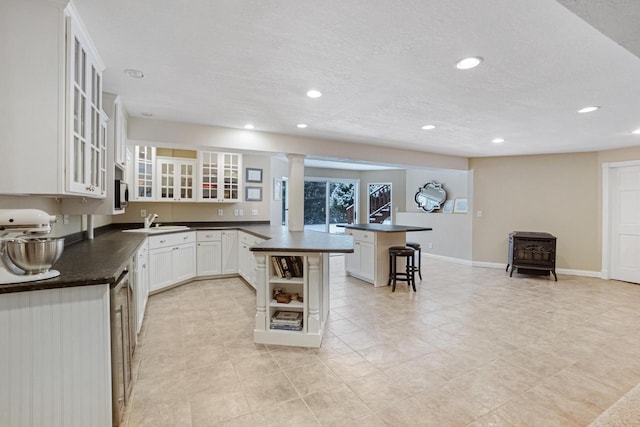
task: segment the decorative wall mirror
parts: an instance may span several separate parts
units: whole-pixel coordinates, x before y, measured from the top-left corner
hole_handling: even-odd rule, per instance
[[[441,184],[434,181],[430,181],[418,190],[414,198],[419,208],[422,208],[424,211],[429,212],[439,209],[446,199],[446,193]]]

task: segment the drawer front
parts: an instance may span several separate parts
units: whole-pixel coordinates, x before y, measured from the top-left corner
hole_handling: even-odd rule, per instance
[[[183,244],[187,243],[191,243],[195,242],[195,232],[184,232],[182,233],[174,233],[152,236],[149,237],[149,250],[155,249]]]
[[[375,233],[370,231],[358,230],[350,230],[355,241],[362,241],[367,242],[374,243],[374,239]]]
[[[197,241],[200,242],[217,241],[221,241],[221,231],[219,230],[203,230],[197,232]]]

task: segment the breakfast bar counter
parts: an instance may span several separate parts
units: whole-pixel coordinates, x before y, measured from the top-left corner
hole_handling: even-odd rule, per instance
[[[374,285],[374,287],[387,286],[389,274],[389,248],[393,246],[406,246],[406,232],[431,231],[432,227],[425,227],[385,224],[347,224],[342,226],[346,228],[345,234],[354,237],[354,252],[346,255],[345,264],[346,273]]]

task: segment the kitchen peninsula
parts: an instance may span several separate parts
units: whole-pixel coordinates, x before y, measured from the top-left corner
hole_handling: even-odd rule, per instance
[[[385,224],[347,224],[343,225],[346,229],[345,234],[354,237],[354,252],[346,255],[345,264],[346,273],[351,275],[374,285],[374,287],[387,286],[389,271],[389,247],[394,246],[404,246],[406,242],[406,232],[431,231],[432,227],[423,227]]]

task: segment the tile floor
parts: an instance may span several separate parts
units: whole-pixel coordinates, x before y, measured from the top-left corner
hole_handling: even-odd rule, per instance
[[[321,349],[310,349],[255,345],[252,339],[256,293],[238,278],[198,281],[150,297],[148,311],[135,356],[136,378],[131,405],[124,418],[127,426],[336,426],[586,426],[640,381],[640,285],[561,275],[557,283],[545,278],[520,276],[511,278],[502,270],[469,267],[424,258],[423,280],[414,294],[402,283],[394,294],[388,287],[378,288],[344,275],[344,257],[332,256],[331,311],[328,328]]]

